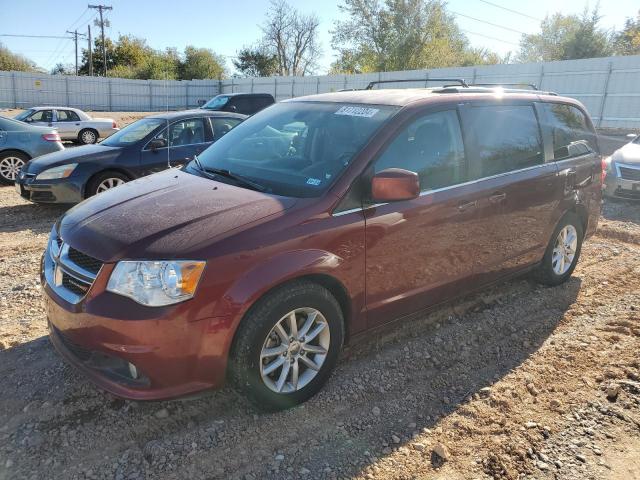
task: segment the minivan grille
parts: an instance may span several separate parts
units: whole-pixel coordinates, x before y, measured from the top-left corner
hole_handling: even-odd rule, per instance
[[[640,181],[640,169],[624,167],[622,166],[618,166],[621,178],[628,180]]]
[[[72,262],[90,272],[96,275],[102,266],[102,262],[77,250],[69,246],[68,257]]]

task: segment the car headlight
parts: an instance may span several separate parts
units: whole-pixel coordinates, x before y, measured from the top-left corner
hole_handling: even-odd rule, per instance
[[[143,305],[150,306],[163,306],[178,303],[193,297],[206,262],[202,261],[170,261],[122,261],[118,262],[109,279],[107,287],[108,291],[128,297]]]
[[[77,163],[63,165],[45,170],[36,176],[36,180],[45,180],[66,178],[70,176],[77,166]]]

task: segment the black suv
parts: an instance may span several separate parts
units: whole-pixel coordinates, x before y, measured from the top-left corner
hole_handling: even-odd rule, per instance
[[[272,95],[264,93],[233,93],[231,94],[220,94],[213,98],[202,106],[201,109],[220,111],[227,111],[247,115],[251,115],[276,102]]]

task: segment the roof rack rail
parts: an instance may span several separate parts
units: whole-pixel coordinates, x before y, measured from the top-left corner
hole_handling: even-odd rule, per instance
[[[505,87],[503,86],[512,87],[529,87],[533,90],[539,91],[539,88],[535,84],[531,83],[522,82],[506,83],[502,83],[498,82],[496,83],[472,83],[468,85],[470,86],[493,87]]]
[[[464,79],[460,78],[427,78],[425,79],[409,79],[387,80],[383,80],[373,81],[368,84],[365,90],[371,90],[375,85],[387,83],[410,82],[435,82],[433,81],[442,82],[456,82],[459,86],[467,88],[468,86]]]

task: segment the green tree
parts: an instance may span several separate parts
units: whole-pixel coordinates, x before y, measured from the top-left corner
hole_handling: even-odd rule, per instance
[[[50,74],[53,75],[75,75],[75,67],[72,65],[68,64],[66,65],[62,63],[58,63],[51,69]]]
[[[351,73],[432,68],[489,63],[497,63],[500,59],[497,55],[485,50],[472,49],[467,38],[458,27],[452,14],[447,13],[445,2],[438,0],[385,0],[383,4],[378,0],[343,0],[343,4],[338,6],[348,19],[337,22],[332,34],[332,47],[338,51],[337,59],[333,64],[331,70],[335,73]]]
[[[0,71],[23,71],[30,72],[37,71],[36,64],[25,56],[13,53],[7,47],[0,43]]]
[[[636,17],[637,18],[627,18],[623,29],[617,33],[615,41],[615,49],[617,54],[622,55],[636,55],[640,54],[640,9]]]
[[[224,58],[218,55],[209,49],[203,48],[198,48],[188,45],[185,49],[181,70],[181,78],[186,80],[195,79],[222,79],[226,75]]]
[[[254,47],[243,47],[237,54],[237,58],[233,60],[233,65],[242,76],[251,77],[265,77],[275,75],[278,69],[278,65],[276,56],[270,52],[265,46],[256,46]]]
[[[612,55],[614,51],[613,35],[599,26],[600,17],[597,5],[590,13],[586,8],[582,15],[564,15],[557,13],[544,19],[541,24],[540,33],[528,35],[524,35],[520,43],[520,50],[516,59],[521,62],[536,62],[601,57]]]

